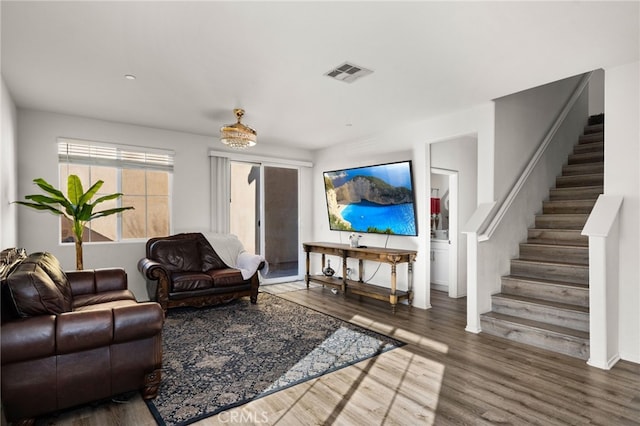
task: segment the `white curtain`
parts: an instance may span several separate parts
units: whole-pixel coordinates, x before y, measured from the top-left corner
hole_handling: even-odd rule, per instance
[[[226,234],[230,232],[230,161],[228,157],[210,156],[211,172],[211,232],[220,233]]]

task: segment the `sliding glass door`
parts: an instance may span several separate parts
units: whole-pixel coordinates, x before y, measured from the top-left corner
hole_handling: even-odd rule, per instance
[[[231,161],[231,172],[230,232],[239,237],[247,251],[262,254],[269,263],[269,270],[263,277],[266,283],[288,281],[298,277],[298,255],[299,249],[298,226],[298,193],[299,169],[254,163]]]

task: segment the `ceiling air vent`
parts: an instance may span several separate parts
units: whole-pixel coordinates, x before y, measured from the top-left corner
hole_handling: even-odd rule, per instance
[[[350,63],[346,62],[345,63],[329,71],[325,75],[338,80],[349,83],[353,82],[357,79],[372,73],[373,71]]]

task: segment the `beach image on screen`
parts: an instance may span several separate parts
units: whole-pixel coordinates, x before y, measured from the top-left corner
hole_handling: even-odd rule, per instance
[[[330,227],[331,230],[340,230],[364,233],[375,233],[417,236],[417,229],[415,215],[415,202],[412,182],[411,161],[400,162],[325,172],[324,179]]]

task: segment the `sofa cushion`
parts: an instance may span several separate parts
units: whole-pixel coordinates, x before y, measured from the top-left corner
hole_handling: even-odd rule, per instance
[[[213,283],[212,279],[208,274],[200,272],[175,272],[171,274],[172,287],[171,291],[174,292],[189,291],[205,289],[213,287]]]
[[[64,307],[64,311],[67,312],[72,309],[73,298],[70,283],[57,258],[51,254],[46,252],[31,253],[22,263],[34,263],[39,265],[49,276],[61,293],[63,297]]]
[[[159,240],[154,243],[151,249],[151,258],[156,261],[164,265],[169,269],[175,271],[201,271],[201,261],[198,243],[196,239],[175,239],[173,240]]]
[[[225,264],[218,254],[201,234],[199,237],[200,243],[200,251],[202,259],[202,270],[207,271],[213,269],[225,269],[229,267],[229,266]]]
[[[6,285],[19,317],[27,317],[46,314],[58,314],[68,311],[63,295],[50,277],[38,263],[24,263],[19,264],[16,268],[6,280]]]
[[[73,310],[77,310],[83,307],[102,304],[115,301],[122,301],[126,300],[135,302],[136,298],[131,291],[127,289],[128,290],[118,290],[92,294],[85,294],[76,296],[73,301]]]
[[[241,272],[237,269],[228,268],[224,269],[217,269],[208,271],[207,273],[211,278],[213,282],[213,287],[223,287],[236,286],[244,282]]]

